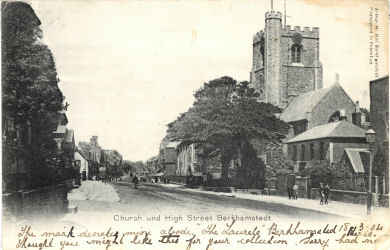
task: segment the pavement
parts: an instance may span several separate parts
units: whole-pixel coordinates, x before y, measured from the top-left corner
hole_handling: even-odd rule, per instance
[[[335,201],[331,201],[326,205],[321,205],[319,200],[312,200],[303,198],[299,198],[296,200],[291,200],[287,197],[279,196],[256,194],[237,192],[229,193],[208,191],[197,188],[198,189],[189,188],[184,185],[179,184],[149,183],[142,183],[142,185],[159,187],[164,189],[179,190],[192,193],[207,194],[212,194],[218,196],[229,196],[238,199],[250,200],[264,202],[271,204],[276,204],[294,208],[307,210],[339,216],[359,219],[367,217],[367,205],[347,203]],[[388,208],[372,206],[371,211],[371,215],[375,218],[390,218],[390,209]]]
[[[115,202],[120,201],[120,199],[117,193],[113,187],[109,183],[105,183],[96,181],[84,181],[80,187],[79,185],[79,188],[71,190],[68,194],[68,200],[81,200],[102,201]],[[96,190],[100,190],[97,193]]]

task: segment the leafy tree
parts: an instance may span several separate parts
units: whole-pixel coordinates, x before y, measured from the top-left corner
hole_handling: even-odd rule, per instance
[[[126,173],[133,172],[133,167],[130,163],[126,162],[125,162],[122,164],[122,168],[125,174]]]
[[[386,169],[388,166],[388,161],[386,157],[385,153],[381,147],[379,147],[374,157],[373,162],[373,172],[374,176],[384,176],[385,174]]]
[[[220,159],[222,167],[221,174],[221,179],[225,181],[228,179],[228,171],[229,163],[234,159],[248,151],[252,146],[248,142],[250,138],[257,138],[266,141],[271,141],[280,142],[287,130],[287,125],[275,116],[276,113],[280,113],[280,109],[268,103],[261,103],[257,101],[258,95],[254,90],[248,86],[248,82],[242,82],[238,83],[233,78],[225,76],[205,83],[194,95],[195,101],[192,107],[186,112],[182,114],[173,122],[168,125],[167,137],[170,139],[202,143],[208,147],[208,151],[218,155]]]
[[[42,41],[42,32],[39,26],[40,22],[30,5],[22,2],[2,2],[2,116],[3,134],[7,137],[15,137],[15,131],[20,128],[22,139],[21,143],[24,149],[26,159],[36,178],[35,184],[44,185],[58,181],[62,178],[58,173],[61,163],[56,163],[56,149],[52,134],[58,124],[59,115],[58,111],[62,109],[63,96],[59,88],[56,69],[52,53]],[[28,129],[30,134],[30,139],[26,140]],[[9,154],[4,157],[13,158]]]
[[[371,119],[370,112],[369,110],[365,108],[361,108],[360,111],[364,114],[366,119],[365,120],[366,122],[370,122],[370,117]]]

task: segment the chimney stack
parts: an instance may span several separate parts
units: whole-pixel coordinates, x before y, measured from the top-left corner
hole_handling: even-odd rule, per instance
[[[342,121],[347,121],[347,117],[345,113],[345,109],[340,109],[339,113],[340,111],[340,116],[339,120]]]
[[[96,146],[97,146],[98,142],[98,136],[92,136],[90,140],[91,145]]]
[[[339,84],[339,75],[337,72],[335,75],[335,84]]]
[[[352,123],[358,126],[361,126],[362,124],[362,114],[360,110],[360,108],[359,101],[356,101],[355,110],[352,114]]]

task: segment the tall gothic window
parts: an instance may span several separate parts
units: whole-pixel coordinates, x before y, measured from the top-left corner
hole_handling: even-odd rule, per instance
[[[292,63],[301,63],[302,61],[302,46],[299,44],[293,44],[291,48],[291,53]]]

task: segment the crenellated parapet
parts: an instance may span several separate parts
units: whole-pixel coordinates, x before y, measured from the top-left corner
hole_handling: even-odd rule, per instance
[[[265,14],[265,18],[268,19],[280,19],[281,21],[282,17],[282,13],[280,12],[270,11],[272,12],[266,12]]]
[[[299,26],[294,26],[294,28],[293,29],[290,25],[286,25],[286,27],[282,29],[282,36],[291,36],[291,37],[296,33],[297,33],[301,34],[303,38],[314,38],[319,39],[319,28],[317,27],[311,27],[313,28],[307,27],[303,27],[303,29]]]
[[[258,32],[253,36],[253,44],[257,44],[256,43],[260,42],[261,38],[265,35],[264,34],[263,30],[262,30]]]

